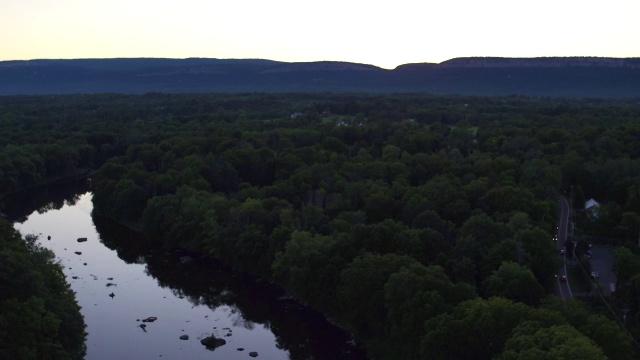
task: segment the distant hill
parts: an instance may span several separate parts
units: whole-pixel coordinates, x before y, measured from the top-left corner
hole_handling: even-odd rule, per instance
[[[356,92],[370,93],[417,92],[436,94],[560,96],[573,97],[640,97],[640,58],[553,57],[543,58],[512,58],[479,57],[453,59],[438,64],[430,63],[405,64],[391,70],[363,64],[325,61],[317,62],[291,63],[257,59],[218,59],[196,58],[183,59],[137,58],[7,61],[0,62],[0,95],[31,94],[108,93],[145,93],[152,92],[175,93],[198,92]]]

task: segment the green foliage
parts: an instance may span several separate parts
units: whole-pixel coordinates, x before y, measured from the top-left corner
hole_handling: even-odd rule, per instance
[[[637,274],[640,274],[640,258],[635,254],[631,252],[631,250],[626,247],[619,247],[614,250],[615,264],[614,264],[618,281],[621,283],[630,279]]]
[[[274,279],[283,285],[293,293],[302,298],[307,299],[313,305],[334,310],[339,306],[336,302],[337,296],[335,292],[340,273],[347,265],[345,260],[337,252],[335,239],[302,231],[292,231],[290,240],[286,243],[284,251],[278,252],[272,265]]]
[[[46,310],[44,302],[41,298],[31,297],[23,301],[12,299],[5,300],[0,303],[0,357],[6,359],[14,358],[18,359],[38,359],[49,358],[62,359],[69,358],[56,339],[61,320],[52,313]]]
[[[589,338],[602,349],[605,355],[610,359],[632,359],[636,357],[637,351],[634,347],[633,340],[628,334],[624,332],[616,322],[601,315],[589,314],[583,324],[577,327],[582,333]]]
[[[615,338],[616,348],[628,350],[629,345],[611,325],[583,310],[557,308],[553,315],[536,308],[552,290],[558,265],[557,248],[551,237],[559,212],[554,196],[574,186],[577,209],[580,199],[595,198],[603,205],[602,217],[587,224],[592,232],[635,244],[640,226],[640,181],[639,109],[635,101],[506,98],[440,97],[412,94],[378,95],[314,94],[206,94],[140,96],[111,95],[0,98],[0,125],[7,140],[0,147],[0,190],[8,192],[74,174],[89,167],[99,168],[91,178],[95,211],[143,230],[148,237],[165,245],[205,253],[245,271],[274,282],[343,325],[366,343],[372,358],[497,358],[521,322],[535,319],[541,326],[522,328],[505,356],[552,356],[576,352],[570,337],[591,350],[586,334],[612,358],[624,358],[602,342],[603,337]],[[616,300],[630,308],[629,320],[639,317],[640,261],[631,250],[616,250],[618,290]],[[576,329],[559,343],[548,347],[544,338],[568,323]],[[16,279],[27,284],[42,284],[45,277],[29,272],[6,275],[7,285]],[[509,299],[470,300],[476,293],[484,297],[499,296]],[[19,267],[16,257],[3,259],[7,267]],[[12,289],[26,297],[30,287]],[[298,111],[306,115],[291,118]]]
[[[6,222],[0,220],[0,359],[83,359],[85,354],[85,325],[73,292],[66,282],[60,266],[52,262],[54,256],[50,251],[37,247],[34,237],[27,237],[24,242],[18,233]]]
[[[341,272],[338,287],[338,298],[340,302],[340,309],[342,317],[352,326],[352,330],[358,335],[367,338],[384,333],[383,323],[379,320],[387,318],[387,310],[385,306],[385,291],[384,287],[392,274],[411,264],[417,264],[416,260],[410,257],[392,254],[380,255],[366,254],[353,260],[346,269]]]
[[[564,321],[561,315],[547,310],[531,308],[524,304],[500,298],[491,298],[487,300],[479,299],[469,300],[458,305],[452,312],[439,315],[426,322],[427,334],[422,338],[421,349],[422,357],[430,359],[491,359],[500,354],[505,345],[512,335],[513,330],[523,322],[529,320],[536,320],[545,326],[561,325]]]
[[[537,227],[519,230],[514,235],[518,250],[518,262],[525,264],[532,272],[539,283],[549,290],[553,283],[553,276],[559,267],[559,260],[557,254],[557,248],[555,242],[551,240],[553,238],[548,233]]]
[[[387,322],[390,326],[388,333],[389,342],[396,345],[388,353],[388,357],[396,357],[406,359],[416,359],[420,358],[419,350],[420,340],[425,331],[424,325],[425,321],[449,310],[458,303],[475,297],[475,293],[472,287],[466,283],[453,284],[441,267],[437,266],[426,266],[416,263],[402,268],[398,271],[390,275],[384,287],[385,291],[385,306],[388,312]]]
[[[486,288],[488,296],[498,296],[513,300],[522,302],[529,305],[538,305],[545,292],[543,287],[539,284],[532,272],[527,268],[512,262],[504,262],[486,281]]]
[[[550,359],[577,359],[600,360],[607,359],[602,350],[587,337],[574,328],[568,325],[560,325],[548,327],[542,327],[538,322],[523,322],[514,329],[512,337],[506,343],[504,353],[497,359],[504,360]]]
[[[179,188],[175,194],[159,196],[149,200],[142,217],[143,228],[148,237],[165,243],[171,247],[180,247],[191,250],[202,250],[204,239],[216,239],[219,231],[218,218],[213,204],[216,200],[216,196],[204,191],[199,191],[185,185]]]

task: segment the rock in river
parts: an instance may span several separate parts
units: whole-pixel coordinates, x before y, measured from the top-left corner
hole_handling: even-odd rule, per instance
[[[212,351],[216,349],[218,347],[226,344],[226,340],[217,338],[216,337],[212,335],[201,340],[201,344],[203,344],[207,349]]]
[[[149,317],[147,318],[142,320],[142,322],[153,322],[157,320],[157,317]]]
[[[87,238],[79,238],[78,237],[77,242],[81,243],[82,242],[86,242],[87,240]]]
[[[249,352],[249,356],[253,357],[257,357],[258,355],[258,353],[256,352]]]
[[[181,335],[179,338],[182,340],[188,340],[189,338],[189,336],[187,335]]]

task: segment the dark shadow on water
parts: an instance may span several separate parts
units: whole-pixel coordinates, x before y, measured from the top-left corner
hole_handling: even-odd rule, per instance
[[[211,308],[226,305],[238,312],[238,326],[252,327],[256,324],[265,324],[276,336],[278,348],[288,350],[291,359],[366,359],[364,351],[355,345],[348,333],[327,321],[321,314],[286,297],[281,289],[234,272],[228,267],[212,259],[179,251],[166,252],[139,234],[109,219],[92,214],[93,220],[104,245],[117,252],[119,257],[129,263],[147,263],[147,273],[157,279],[159,286],[172,289],[176,295],[183,296],[195,305],[205,305]]]
[[[0,202],[0,211],[6,215],[8,221],[21,223],[25,221],[29,215],[35,211],[39,213],[44,213],[51,210],[57,210],[63,207],[65,204],[74,205],[83,193],[84,194],[90,190],[88,179],[81,179],[60,184],[50,185],[24,190],[9,195],[3,198]]]

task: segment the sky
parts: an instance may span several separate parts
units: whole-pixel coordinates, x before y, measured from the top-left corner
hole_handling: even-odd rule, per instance
[[[539,0],[535,1],[495,0],[322,0],[170,0],[0,0],[0,60],[144,57],[186,58],[193,57],[220,58],[256,58],[290,62],[319,61],[345,61],[393,68],[400,64],[425,62],[438,63],[452,58],[478,56],[521,57],[578,56],[619,57],[640,57],[640,0]]]

